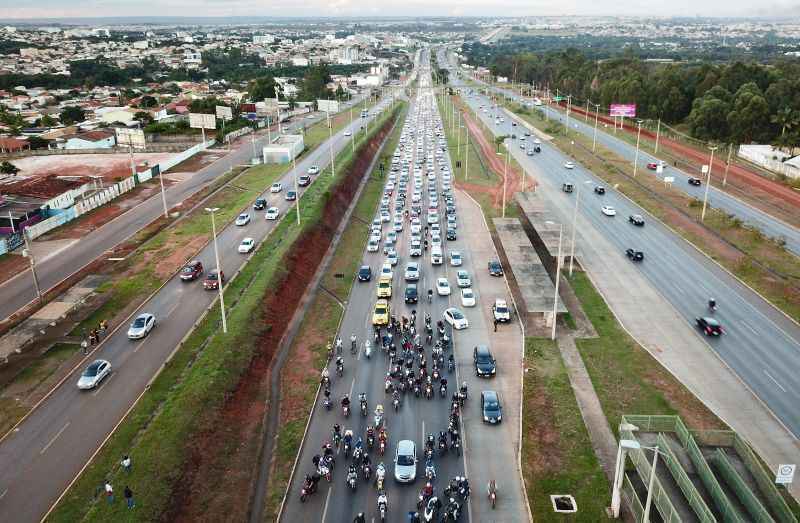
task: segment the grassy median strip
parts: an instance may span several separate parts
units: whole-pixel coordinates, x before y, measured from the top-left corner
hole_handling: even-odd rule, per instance
[[[274,282],[280,281],[287,270],[284,257],[304,230],[319,220],[332,186],[341,176],[334,178],[323,173],[302,196],[300,228],[292,218],[281,221],[225,290],[229,333],[224,335],[219,328],[219,307],[213,307],[181,346],[135,407],[51,514],[50,521],[127,521],[158,520],[168,507],[189,450],[186,443],[201,427],[206,414],[219,408],[246,369],[255,351],[259,323],[252,320],[259,316],[262,301]],[[119,493],[127,483],[136,494],[137,509],[129,512],[121,502],[111,505],[103,502],[100,488],[107,477]],[[129,477],[118,465],[123,454],[131,455],[135,464]],[[354,156],[347,148],[339,157],[343,171]]]
[[[317,292],[290,350],[289,361],[303,361],[304,365],[286,365],[281,376],[281,417],[277,448],[267,493],[264,521],[275,521],[284,494],[287,489],[293,463],[300,446],[306,422],[311,410],[318,383],[318,375],[325,363],[325,348],[327,341],[333,339],[344,311],[343,305],[347,300],[358,268],[361,262],[369,228],[382,193],[384,181],[378,166],[383,164],[387,173],[390,167],[392,155],[400,137],[406,112],[404,107],[396,119],[396,127],[388,139],[369,179],[361,194],[349,223],[343,233],[328,271],[320,283],[326,291]]]
[[[579,512],[577,516],[567,520],[593,522],[605,519],[605,507],[609,505],[609,483],[594,452],[571,386],[567,372],[556,344],[549,339],[526,338],[525,373],[523,392],[524,411],[523,424],[522,464],[527,494],[534,521],[549,521],[553,519],[552,505],[549,496],[555,494],[569,494],[575,497]]]

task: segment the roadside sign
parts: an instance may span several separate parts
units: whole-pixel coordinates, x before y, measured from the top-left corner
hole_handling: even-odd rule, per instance
[[[216,129],[216,120],[215,115],[211,114],[195,113],[189,113],[189,122],[191,128],[212,129]]]
[[[552,97],[552,100],[557,103],[563,101],[564,99],[564,97],[560,96],[556,96]]]
[[[701,168],[702,175],[703,174],[707,174],[709,170],[709,166],[707,165],[703,165]]]
[[[791,484],[795,473],[796,465],[794,464],[778,464],[775,482],[777,484]]]
[[[663,173],[663,165],[659,164],[658,164],[656,168],[657,175]]]
[[[232,108],[227,106],[215,106],[216,117],[224,121],[228,121],[232,120]]]
[[[664,180],[664,183],[670,183],[670,184],[674,182],[675,178],[671,176],[665,176],[663,180]]]
[[[137,149],[143,149],[146,147],[145,140],[144,131],[140,129],[124,128],[117,128],[115,130],[117,142],[120,145],[125,145]]]
[[[636,104],[611,104],[610,106],[609,115],[613,117],[620,117],[618,116],[633,118],[636,116]]]

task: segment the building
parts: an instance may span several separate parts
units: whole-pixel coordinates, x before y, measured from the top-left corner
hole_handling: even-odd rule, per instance
[[[308,66],[310,62],[308,58],[300,57],[292,57],[291,60],[293,66],[303,67]]]
[[[27,140],[10,137],[0,137],[0,153],[12,153],[22,151],[30,148],[30,144]]]
[[[138,41],[133,42],[133,48],[136,49],[147,49],[149,45],[147,40],[142,40]]]
[[[134,118],[134,111],[127,108],[119,107],[102,107],[95,110],[95,117],[102,122],[108,123],[121,122],[119,123],[129,124]]]
[[[271,35],[253,35],[252,40],[253,44],[258,45],[269,45],[275,43],[275,37]]]
[[[111,148],[116,145],[115,133],[113,131],[99,130],[90,131],[66,138],[63,143],[59,144],[59,148],[70,150],[83,149],[100,149]]]
[[[280,135],[269,144],[263,148],[263,155],[264,163],[288,163],[298,156],[304,149],[303,135]]]

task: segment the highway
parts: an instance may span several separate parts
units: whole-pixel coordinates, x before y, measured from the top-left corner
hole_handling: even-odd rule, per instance
[[[716,352],[796,438],[800,433],[800,412],[796,407],[800,396],[800,326],[790,319],[711,260],[695,249],[614,189],[607,186],[605,195],[596,195],[592,188],[604,182],[578,164],[572,171],[562,167],[569,158],[545,141],[540,154],[528,157],[515,140],[506,139],[513,156],[527,172],[537,172],[537,180],[548,187],[548,194],[554,195],[552,202],[569,231],[576,199],[580,190],[578,210],[581,218],[586,220],[622,253],[628,248],[644,251],[645,259],[638,267],[650,283],[674,308],[685,320],[687,328],[696,330],[694,323],[695,317],[708,315],[707,302],[711,296],[717,300],[720,308],[714,315],[722,324],[726,334],[718,338],[705,338],[697,331],[707,347]],[[510,118],[497,126],[488,114],[478,110],[479,115],[495,135],[518,133],[523,129],[519,126],[512,128]],[[491,104],[488,99],[477,94],[463,97],[474,109]],[[627,223],[630,214],[642,214],[647,224],[640,228]],[[599,208],[603,205],[612,205],[617,211],[617,217],[604,216]],[[577,191],[567,195],[559,189],[564,182],[573,183]],[[579,234],[576,250],[579,261],[581,247]],[[624,258],[620,258],[620,263],[631,263]]]
[[[141,341],[127,340],[127,322],[114,331],[80,364],[15,428],[0,439],[0,521],[29,522],[39,521],[79,472],[145,390],[148,384],[217,296],[217,292],[204,291],[202,281],[184,282],[175,275],[135,312],[152,312],[157,318],[156,328]],[[259,243],[273,230],[278,222],[265,220],[263,211],[255,212],[250,207],[251,222],[243,228],[230,224],[219,230],[218,239],[222,269],[225,274],[233,275],[249,258],[236,250],[243,237],[253,237]],[[285,190],[279,194],[263,193],[269,205],[279,207],[282,218],[295,219],[292,205],[283,199],[285,191],[294,187],[294,176],[305,173],[312,164],[325,168],[331,158],[327,141],[298,162],[296,172],[290,169],[281,179]],[[113,372],[95,391],[79,391],[75,385],[88,360],[106,359],[113,365]],[[206,271],[214,268],[213,244],[208,243],[196,257],[204,264]],[[249,159],[248,146],[226,159],[218,169]],[[344,136],[344,129],[332,137],[335,153],[350,145],[351,138]],[[384,99],[369,115],[371,121],[379,109],[390,105]],[[347,127],[356,133],[364,120],[360,119]]]
[[[46,258],[36,266],[40,286],[43,292],[51,288],[83,267],[127,239],[163,214],[163,206],[161,194],[157,194],[95,230],[79,241],[60,251],[57,255]],[[188,178],[167,188],[165,192],[168,208],[183,201],[235,166],[249,164],[253,156],[253,145],[246,139],[236,149],[208,166],[204,167]],[[0,318],[5,319],[36,298],[34,283],[29,268],[0,285]],[[313,120],[302,117],[283,128],[293,130],[325,117],[323,113],[315,115]],[[261,136],[255,140],[256,151],[260,151],[267,141],[267,136]]]
[[[302,504],[299,498],[304,478],[313,471],[312,457],[320,452],[322,443],[331,440],[331,427],[335,422],[365,439],[367,425],[373,425],[373,409],[378,402],[386,408],[385,423],[389,435],[386,455],[380,456],[376,449],[369,453],[374,467],[382,461],[386,468],[385,486],[388,499],[388,521],[406,522],[408,512],[416,510],[417,495],[424,484],[425,462],[423,453],[425,436],[447,430],[450,397],[457,383],[466,380],[470,394],[462,413],[462,431],[465,452],[459,457],[452,453],[433,459],[436,470],[435,493],[440,496],[449,479],[457,475],[468,476],[473,493],[461,521],[523,521],[527,519],[524,494],[517,470],[517,446],[519,442],[520,360],[521,335],[517,326],[507,326],[506,335],[514,342],[500,345],[490,340],[489,307],[495,297],[507,297],[505,280],[488,276],[486,268],[487,259],[495,257],[488,231],[482,221],[480,209],[460,192],[456,192],[456,206],[458,210],[458,238],[445,243],[445,257],[452,250],[459,250],[465,259],[462,268],[470,273],[478,304],[473,308],[462,307],[453,267],[446,261],[440,266],[431,265],[428,251],[415,258],[409,256],[410,232],[407,220],[397,241],[399,259],[394,271],[390,312],[400,318],[417,311],[417,327],[424,333],[424,315],[430,314],[435,324],[447,307],[456,306],[464,312],[470,323],[466,330],[452,332],[456,362],[456,372],[444,374],[448,380],[448,395],[442,399],[438,393],[430,400],[405,392],[398,412],[391,408],[391,395],[384,393],[384,379],[391,366],[387,354],[377,349],[369,360],[364,356],[363,341],[373,334],[372,317],[376,296],[377,275],[386,257],[380,252],[364,252],[362,264],[372,267],[373,280],[369,282],[354,282],[339,331],[344,344],[345,371],[341,379],[336,376],[335,365],[330,365],[333,411],[324,410],[321,395],[312,412],[310,423],[281,517],[281,521],[351,522],[358,512],[364,512],[368,521],[379,521],[376,486],[360,477],[357,490],[350,492],[345,480],[349,462],[339,450],[331,484],[321,479],[318,491]],[[415,136],[422,138],[426,117],[435,124],[440,121],[430,86],[430,69],[422,67],[418,98],[413,102],[406,125],[405,152],[412,151],[416,161]],[[403,439],[413,440],[417,447],[417,480],[409,486],[395,482],[393,459],[397,442]],[[476,344],[490,344],[498,361],[498,376],[489,382],[474,376],[471,352]],[[504,421],[498,426],[481,424],[479,390],[498,389],[504,408]],[[422,270],[418,284],[422,298],[417,304],[404,304],[404,269],[409,261],[418,261]],[[424,296],[439,277],[447,277],[452,290],[451,296],[435,296],[430,304]],[[493,478],[501,483],[501,500],[493,511],[486,501],[486,483]],[[353,412],[347,420],[343,415],[338,401],[347,393],[353,401]],[[368,417],[360,416],[358,396],[362,391],[367,394],[369,409]],[[360,349],[355,357],[349,353],[350,335],[356,333]],[[451,164],[447,154],[433,164],[437,173],[442,163]],[[413,169],[409,169],[409,193],[413,192]],[[426,347],[426,356],[430,364],[430,347]],[[384,238],[390,224],[383,224]],[[416,132],[407,127],[416,122]],[[389,208],[394,209],[395,195]],[[422,62],[429,60],[424,52]],[[435,183],[442,184],[440,175]]]
[[[762,231],[766,235],[773,238],[786,240],[786,249],[800,256],[800,229],[793,226],[765,212],[746,203],[732,195],[717,188],[712,185],[709,189],[708,201],[709,205],[737,217],[747,224]],[[638,176],[654,176],[662,180],[666,176],[674,177],[673,187],[701,201],[703,200],[706,187],[706,176],[700,173],[689,173],[667,164],[661,174],[647,169],[647,164],[662,160],[640,147],[637,172]],[[619,156],[633,163],[636,158],[636,147],[606,131],[602,125],[597,126],[597,142]],[[570,132],[577,131],[591,138],[594,133],[594,125],[591,118],[587,124],[584,118],[573,114],[569,119]],[[542,110],[547,111],[550,117],[566,124],[565,114],[549,106],[540,106]],[[531,105],[532,99],[521,98],[516,94],[504,89],[493,89],[497,92],[507,95],[516,101]],[[703,181],[701,187],[688,184],[688,178],[699,178]],[[723,172],[712,172],[712,176],[718,178],[722,176]],[[486,85],[483,81],[476,82]]]

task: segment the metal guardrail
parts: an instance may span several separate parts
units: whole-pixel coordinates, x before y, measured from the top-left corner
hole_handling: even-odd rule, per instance
[[[760,492],[764,497],[769,507],[781,522],[797,523],[797,519],[789,508],[787,503],[778,490],[775,485],[772,478],[768,475],[752,450],[749,444],[736,433],[733,440],[733,446],[748,471],[752,476],[758,487]]]
[[[663,460],[687,501],[701,522],[716,522],[716,518],[683,468],[680,464],[669,443],[663,433],[659,433],[657,440],[659,451],[666,455],[667,459]]]
[[[753,521],[760,523],[774,523],[774,520],[750,489],[735,469],[721,448],[717,448],[713,455],[708,461],[714,464],[727,485],[731,488],[738,498],[740,502],[744,505]]]

